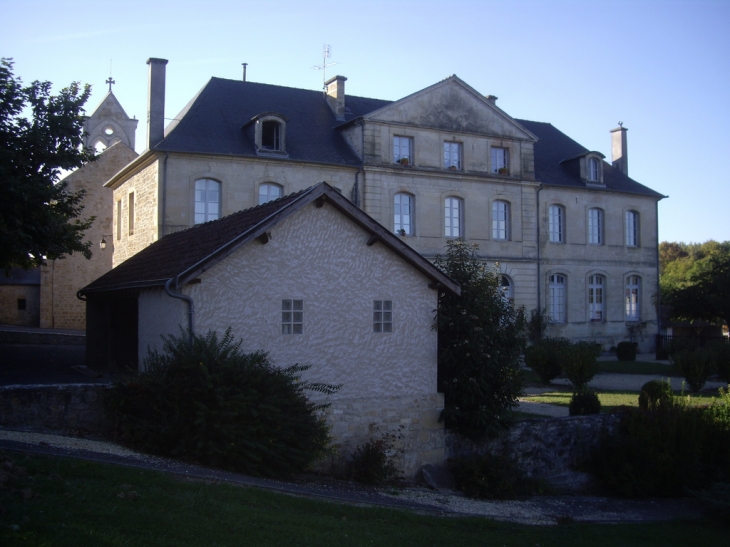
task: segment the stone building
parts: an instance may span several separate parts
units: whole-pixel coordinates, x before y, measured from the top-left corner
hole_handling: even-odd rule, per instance
[[[446,240],[459,237],[479,245],[483,260],[499,264],[506,294],[528,310],[546,307],[554,321],[550,334],[600,342],[607,348],[627,338],[627,325],[645,324],[646,335],[657,332],[657,315],[651,300],[658,286],[657,202],[665,197],[628,177],[627,128],[619,127],[612,131],[612,162],[606,162],[602,153],[586,149],[550,124],[512,118],[497,106],[497,97],[482,95],[455,75],[395,102],[349,96],[345,92],[346,77],[336,76],[328,81],[324,92],[212,78],[165,129],[164,120],[165,59],[150,59],[148,134],[145,151],[105,184],[113,193],[114,266],[121,263],[163,236],[306,188],[318,181],[325,181],[428,259],[444,251]],[[651,350],[651,336],[645,336],[641,350]]]
[[[93,148],[100,154],[96,161],[87,164],[68,175],[64,180],[71,192],[85,191],[83,217],[95,216],[93,224],[85,233],[85,240],[92,242],[92,257],[88,260],[80,254],[74,254],[50,261],[40,271],[40,328],[85,329],[86,325],[85,304],[76,297],[76,293],[83,287],[111,269],[113,252],[112,223],[112,192],[103,186],[117,171],[137,157],[135,147],[135,132],[138,120],[129,118],[110,89],[100,104],[84,122],[84,145]]]

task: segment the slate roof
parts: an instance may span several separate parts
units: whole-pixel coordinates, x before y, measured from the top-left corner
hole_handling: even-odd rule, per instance
[[[359,166],[360,162],[340,132],[333,128],[343,122],[337,120],[323,96],[323,92],[265,84],[224,79],[213,77],[168,127],[166,137],[152,149],[162,151],[245,156],[256,156],[252,127],[247,131],[241,129],[253,118],[265,112],[276,112],[285,116],[289,120],[286,124],[285,147],[289,160],[295,160]],[[346,119],[353,119],[383,106],[391,102],[354,96],[347,96],[346,102],[347,110]]]
[[[278,222],[319,198],[324,198],[376,237],[379,244],[386,245],[435,282],[458,294],[460,290],[459,285],[361,210],[352,204],[337,191],[326,183],[322,182],[314,186],[252,208],[234,213],[220,219],[196,225],[190,228],[167,235],[145,248],[79,291],[82,295],[101,292],[164,286],[167,281],[174,278],[177,286],[184,284],[211,267],[243,245],[258,237]],[[363,240],[363,249],[367,248]]]

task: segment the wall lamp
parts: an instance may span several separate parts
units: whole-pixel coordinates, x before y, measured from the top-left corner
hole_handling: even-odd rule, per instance
[[[102,238],[99,244],[102,251],[105,250],[105,249],[107,245],[106,237],[112,238],[113,237],[112,234],[108,234],[110,235],[102,235]]]

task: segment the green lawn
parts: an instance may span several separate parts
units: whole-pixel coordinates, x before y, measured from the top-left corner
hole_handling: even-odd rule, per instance
[[[626,391],[604,391],[596,390],[601,404],[601,412],[611,412],[622,406],[638,407],[638,393]],[[572,389],[569,388],[565,391],[553,391],[535,395],[528,395],[524,397],[530,401],[565,406],[569,406],[572,395]],[[711,404],[716,397],[705,394],[694,394],[686,396],[691,406]]]
[[[169,546],[173,547],[260,546],[454,546],[625,546],[723,544],[728,532],[711,521],[677,521],[655,524],[615,524],[605,525],[571,524],[535,527],[494,522],[485,518],[445,517],[384,508],[366,508],[282,495],[255,489],[208,482],[192,482],[155,472],[68,459],[0,453],[0,461],[10,459],[27,470],[24,477],[14,475],[0,491],[0,544],[4,546]]]

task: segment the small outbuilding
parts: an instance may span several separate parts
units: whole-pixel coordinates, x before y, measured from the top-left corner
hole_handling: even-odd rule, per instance
[[[460,293],[459,285],[325,182],[297,193],[163,237],[78,292],[87,305],[87,364],[100,370],[143,369],[147,351],[162,348],[162,335],[179,334],[182,326],[198,334],[230,329],[245,351],[265,350],[277,366],[310,365],[308,379],[342,386],[338,393],[329,397],[328,417],[336,444],[344,456],[369,439],[391,431],[401,433],[402,471],[410,477],[424,464],[444,461],[443,425],[438,421],[444,398],[437,391],[437,334],[433,327],[439,290]]]

